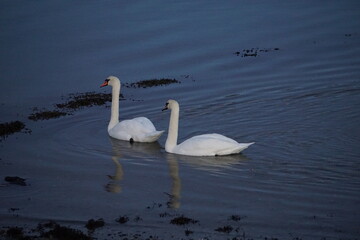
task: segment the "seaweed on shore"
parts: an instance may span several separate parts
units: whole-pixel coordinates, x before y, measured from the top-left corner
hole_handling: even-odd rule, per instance
[[[162,79],[156,79],[144,80],[133,83],[125,83],[124,86],[128,88],[146,88],[160,86],[172,84],[177,83],[181,83],[181,81],[174,79],[164,78],[160,78]]]

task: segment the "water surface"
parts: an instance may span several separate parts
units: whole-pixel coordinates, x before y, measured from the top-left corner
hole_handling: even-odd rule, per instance
[[[50,219],[82,229],[89,218],[104,218],[107,225],[96,233],[100,239],[120,231],[131,234],[155,235],[162,239],[195,238],[225,239],[235,237],[262,239],[272,237],[283,239],[357,239],[359,235],[360,171],[360,126],[360,4],[356,1],[310,1],[286,3],[275,1],[175,1],[171,3],[162,1],[123,3],[114,1],[102,2],[22,2],[4,1],[0,3],[0,90],[1,121],[22,120],[33,134],[15,134],[0,143],[0,176],[18,176],[26,178],[30,186],[22,187],[2,183],[0,190],[0,226],[33,226],[42,221]],[[97,88],[108,75],[117,75],[125,83],[154,78],[170,77],[180,80],[180,84],[145,89],[121,88],[126,100],[120,102],[120,119],[146,116],[154,122],[157,128],[167,130],[170,112],[160,112],[167,99],[176,99],[180,104],[179,142],[196,134],[217,132],[242,142],[257,142],[242,154],[223,157],[189,157],[169,154],[164,151],[165,135],[155,144],[131,144],[109,138],[106,131],[111,109],[104,107],[87,108],[58,119],[34,122],[27,119],[33,107],[50,109],[70,93],[92,91],[111,92]],[[200,221],[183,227],[169,224],[172,218],[180,214]],[[131,220],[123,226],[114,220],[126,214]],[[234,229],[228,234],[219,232],[214,229],[230,225]],[[231,220],[232,215],[241,216],[240,222]],[[187,237],[184,233],[186,229],[195,232]]]

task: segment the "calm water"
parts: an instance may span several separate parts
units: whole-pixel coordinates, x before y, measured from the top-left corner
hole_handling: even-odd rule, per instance
[[[16,134],[0,143],[0,177],[19,176],[26,178],[30,186],[23,187],[1,183],[0,190],[0,226],[32,226],[49,219],[84,230],[85,222],[91,218],[104,218],[107,225],[95,235],[101,239],[118,232],[158,236],[162,239],[194,238],[225,239],[245,235],[250,238],[276,237],[282,239],[358,239],[360,235],[360,31],[360,3],[356,1],[315,1],[288,2],[274,1],[137,1],[131,3],[92,1],[65,2],[1,1],[0,6],[0,121],[22,120],[33,134]],[[120,119],[146,116],[154,122],[157,128],[167,130],[170,112],[160,112],[167,99],[172,98],[180,102],[180,141],[196,134],[218,132],[242,142],[257,142],[239,155],[212,158],[186,157],[166,153],[163,148],[166,134],[155,144],[133,144],[109,139],[106,130],[111,110],[103,106],[80,110],[69,116],[53,120],[34,122],[26,119],[34,107],[50,109],[70,93],[92,91],[111,92],[97,88],[108,75],[117,75],[125,83],[154,78],[170,77],[180,80],[181,84],[145,89],[121,88],[126,100],[120,103]],[[183,227],[169,224],[172,217],[183,214],[200,222]],[[230,235],[213,230],[230,224],[234,228]],[[131,220],[122,226],[114,220],[126,214]],[[236,222],[229,219],[234,214],[242,219]],[[193,234],[185,236],[185,229],[193,230]]]

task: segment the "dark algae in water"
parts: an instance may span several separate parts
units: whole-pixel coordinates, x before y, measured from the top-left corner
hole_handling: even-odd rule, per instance
[[[41,120],[45,120],[57,118],[64,116],[69,115],[74,111],[86,107],[105,105],[107,102],[111,102],[111,94],[91,92],[84,93],[70,94],[66,102],[62,103],[55,104],[55,107],[60,110],[50,110],[38,111],[36,107],[34,110],[35,112],[29,115],[28,119],[35,121]],[[121,94],[119,99],[125,99]]]
[[[129,221],[129,217],[125,215],[126,216],[121,216],[115,220],[117,222],[121,224],[123,224]]]
[[[229,225],[221,227],[220,227],[214,230],[216,231],[226,233],[230,233],[233,229],[233,227]]]
[[[7,230],[5,235],[9,238],[12,239],[24,239],[24,235],[23,228],[17,227],[12,227],[8,229]]]
[[[156,79],[144,80],[133,83],[125,83],[124,86],[128,88],[147,88],[151,87],[162,86],[177,83],[181,83],[181,81],[175,79],[163,78],[161,79]]]
[[[68,113],[59,111],[58,110],[55,110],[51,111],[44,111],[33,113],[30,115],[29,115],[28,119],[35,121],[42,120],[46,120],[56,118],[58,118],[62,116],[68,115]]]
[[[272,51],[276,51],[281,50],[278,48],[251,48],[247,49],[243,49],[242,51],[238,51],[234,52],[235,55],[243,57],[257,57],[264,53],[267,53]]]
[[[67,240],[72,240],[70,239],[77,240],[91,240],[92,238],[86,235],[81,231],[76,229],[71,228],[58,225],[56,225],[53,229],[47,232],[43,232],[45,233],[41,234],[41,237],[48,239]]]
[[[85,92],[87,93],[81,93],[73,94],[69,95],[69,97],[68,101],[64,103],[56,104],[56,107],[60,109],[64,109],[73,110],[80,109],[85,107],[98,106],[106,104],[107,102],[111,102],[112,98],[111,94],[109,93],[108,93],[107,93]],[[123,95],[120,95],[120,99],[124,99]]]
[[[23,122],[17,121],[11,121],[13,122],[1,123],[0,126],[0,137],[4,139],[5,138],[9,135],[13,134],[14,133],[22,131],[25,127],[25,125]]]
[[[22,186],[26,186],[27,185],[26,183],[26,179],[16,176],[8,176],[4,178],[5,181],[10,183],[13,184]]]
[[[190,218],[184,217],[183,215],[172,219],[170,222],[171,224],[180,225],[186,225],[191,223],[193,224],[198,223],[198,221]]]

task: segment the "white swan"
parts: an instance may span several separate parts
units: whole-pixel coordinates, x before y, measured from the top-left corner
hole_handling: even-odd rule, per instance
[[[100,87],[108,86],[112,86],[112,96],[111,113],[111,117],[110,121],[108,125],[108,132],[111,137],[121,140],[140,142],[153,142],[157,141],[164,131],[157,131],[154,126],[152,122],[147,118],[143,117],[138,117],[133,119],[125,120],[119,122],[119,97],[121,85],[120,80],[116,77],[110,75]]]
[[[219,134],[207,134],[195,136],[182,142],[181,144],[177,145],[178,132],[179,110],[179,105],[177,101],[173,100],[168,100],[163,111],[169,109],[171,110],[171,114],[170,119],[168,135],[165,145],[166,152],[184,155],[193,156],[208,156],[227,155],[234,154],[238,153],[247,148],[254,143],[239,143],[234,140]]]

